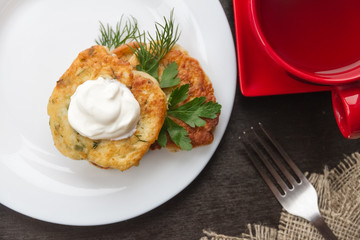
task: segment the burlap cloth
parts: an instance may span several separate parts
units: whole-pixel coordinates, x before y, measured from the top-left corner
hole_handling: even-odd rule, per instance
[[[360,240],[360,153],[355,153],[350,156],[346,157],[337,167],[331,170],[325,167],[323,174],[318,174],[314,173],[306,175],[318,192],[319,198],[319,207],[323,217],[339,240]],[[283,208],[279,222],[278,229],[268,227],[254,224],[248,224],[248,232],[240,235],[242,237],[235,237],[227,236],[215,233],[210,230],[203,230],[204,235],[200,240],[308,240],[323,240],[322,237],[310,223],[303,219],[292,215],[288,213]]]

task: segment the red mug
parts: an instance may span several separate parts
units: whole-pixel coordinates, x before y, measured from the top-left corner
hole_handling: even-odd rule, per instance
[[[252,27],[260,43],[272,58],[285,70],[296,79],[305,81],[315,84],[328,85],[332,86],[332,98],[335,117],[342,134],[347,138],[360,138],[360,32],[358,28],[360,24],[360,0],[248,0],[251,21]]]

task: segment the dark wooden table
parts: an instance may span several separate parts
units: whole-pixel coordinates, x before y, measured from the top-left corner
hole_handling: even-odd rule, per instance
[[[188,187],[175,197],[161,206],[139,217],[115,224],[91,227],[77,227],[52,224],[27,217],[0,205],[0,240],[28,239],[198,239],[203,235],[201,230],[206,229],[229,235],[238,236],[245,231],[247,223],[259,223],[274,227],[277,226],[281,208],[249,161],[245,154],[241,149],[238,138],[244,129],[261,121],[271,132],[303,171],[316,172],[321,172],[324,166],[334,167],[343,158],[343,154],[350,154],[360,149],[360,140],[348,140],[343,138],[336,124],[331,103],[331,94],[326,92],[290,95],[249,98],[242,96],[238,88],[236,94],[232,115],[226,132],[217,150],[209,163],[197,178]],[[232,30],[234,34],[233,6],[231,0],[221,0]]]

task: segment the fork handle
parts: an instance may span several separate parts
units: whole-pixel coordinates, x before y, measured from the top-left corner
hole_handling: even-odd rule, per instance
[[[322,217],[320,215],[311,221],[313,225],[314,225],[324,238],[326,240],[338,240],[338,239],[334,234],[330,228],[328,226]]]

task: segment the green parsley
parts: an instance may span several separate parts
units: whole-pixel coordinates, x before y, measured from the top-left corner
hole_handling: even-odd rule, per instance
[[[192,145],[185,128],[176,123],[173,119],[177,119],[183,121],[191,127],[199,127],[203,126],[207,123],[203,118],[215,119],[221,109],[221,105],[213,101],[206,102],[206,97],[197,97],[179,106],[177,106],[188,98],[189,84],[179,86],[180,80],[177,76],[178,74],[178,67],[176,62],[169,64],[163,71],[160,80],[158,74],[160,60],[174,47],[180,36],[180,32],[178,26],[174,27],[173,11],[172,9],[169,20],[164,17],[164,24],[155,23],[156,32],[154,37],[147,32],[140,33],[137,24],[137,20],[134,18],[126,20],[124,27],[122,23],[123,16],[114,29],[108,25],[105,27],[100,21],[100,35],[96,43],[100,45],[106,46],[111,50],[131,40],[135,40],[139,48],[131,48],[140,63],[136,67],[137,70],[145,72],[149,74],[158,80],[162,89],[168,88],[177,87],[171,91],[168,101],[168,111],[161,130],[158,137],[157,141],[162,147],[166,147],[168,135],[173,142],[183,150],[192,150]],[[94,149],[99,144],[94,142]],[[140,142],[140,136],[135,135]]]
[[[220,112],[221,106],[220,104],[210,101],[205,103],[206,97],[197,97],[179,107],[169,109],[167,113],[168,115],[174,117],[183,121],[192,127],[202,127],[207,123],[200,117],[213,119],[217,117],[216,114]]]
[[[180,79],[176,77],[178,73],[177,66],[176,62],[174,62],[170,64],[165,68],[161,77],[160,86],[162,88],[174,87],[180,83]]]
[[[221,105],[215,102],[210,101],[205,103],[206,97],[197,97],[186,103],[180,106],[177,106],[178,104],[188,98],[189,84],[186,84],[176,88],[172,91],[168,101],[168,105],[169,109],[162,128],[159,135],[157,142],[163,147],[165,147],[167,143],[167,137],[166,132],[168,133],[172,141],[183,150],[191,150],[192,148],[191,141],[188,136],[188,132],[183,127],[179,125],[170,118],[171,117],[181,120],[187,124],[192,127],[200,127],[205,125],[207,123],[201,118],[208,118],[212,119],[216,118],[221,109]]]
[[[168,108],[171,109],[172,109],[181,102],[185,100],[188,96],[188,94],[187,94],[189,90],[189,84],[186,84],[176,88],[172,91],[168,100]]]
[[[191,141],[188,137],[188,132],[181,126],[176,123],[168,117],[166,117],[163,126],[161,130],[157,141],[162,147],[166,147],[167,142],[167,138],[166,133],[167,131],[172,141],[183,150],[188,150],[188,151],[192,149]]]

